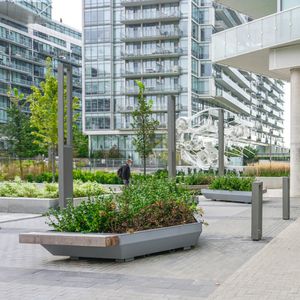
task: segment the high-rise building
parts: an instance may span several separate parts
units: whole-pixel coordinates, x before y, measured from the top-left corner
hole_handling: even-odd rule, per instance
[[[166,148],[167,96],[171,94],[176,96],[178,116],[190,116],[206,108],[213,107],[222,107],[236,113],[253,127],[251,137],[260,146],[261,150],[266,149],[271,137],[277,150],[283,146],[283,97],[283,82],[237,69],[211,64],[212,50],[211,38],[213,33],[248,22],[250,18],[235,11],[216,4],[210,0],[118,0],[114,1],[100,0],[83,0],[84,14],[84,58],[83,117],[84,131],[89,135],[91,150],[108,150],[113,147],[117,147],[124,157],[132,156],[136,162],[137,157],[132,144],[131,113],[136,105],[138,89],[135,80],[141,80],[145,83],[147,97],[152,99],[155,118],[161,123],[157,135],[162,139],[158,148],[162,151]]]
[[[228,29],[213,36],[213,43],[214,47],[213,56],[214,62],[243,69],[249,72],[255,72],[264,76],[271,76],[280,80],[290,81],[291,85],[290,116],[290,158],[291,196],[300,196],[300,154],[299,123],[300,107],[299,103],[300,91],[300,26],[300,0],[271,0],[265,1],[257,0],[245,1],[223,0],[217,0],[217,2],[252,16],[253,21],[247,24]]]
[[[47,56],[52,58],[55,73],[59,59],[69,61],[73,66],[73,95],[81,99],[82,94],[81,69],[81,33],[76,30],[62,24],[51,19],[52,4],[52,0],[32,1],[8,1],[0,0],[0,123],[5,123],[7,120],[6,108],[10,105],[7,95],[8,90],[12,88],[16,88],[27,96],[31,91],[30,86],[37,85],[44,79],[45,73],[45,63]]]

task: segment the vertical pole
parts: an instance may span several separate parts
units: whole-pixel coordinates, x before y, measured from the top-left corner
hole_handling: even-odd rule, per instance
[[[253,241],[257,241],[261,240],[262,236],[262,193],[263,183],[261,182],[254,182],[252,186],[252,201],[251,222],[251,238]]]
[[[66,144],[65,143],[65,110],[64,87],[64,64],[60,62],[58,65],[58,143],[59,165],[59,206],[62,208],[66,207],[68,200],[72,199],[73,195],[73,170],[72,127],[72,69],[69,67],[67,67],[67,116],[66,120],[67,124],[66,129],[67,129]]]
[[[65,207],[65,203],[64,196],[65,192],[64,187],[64,167],[63,169],[64,161],[64,66],[61,62],[58,65],[58,150],[59,162],[58,166],[59,170],[59,205],[61,208]]]
[[[282,189],[283,195],[282,194],[283,199],[283,220],[289,220],[290,218],[290,182],[289,177],[283,177],[283,191]]]
[[[176,121],[176,100],[175,96],[168,96],[168,170],[169,178],[175,178],[176,176],[176,125],[175,127]]]
[[[73,100],[72,93],[73,88],[72,75],[72,66],[70,65],[68,65],[67,70],[67,145],[72,145],[73,135],[72,124],[73,126],[73,109],[72,104]]]
[[[291,70],[291,75],[290,84],[291,88],[290,111],[290,171],[290,193],[291,197],[300,197],[300,154],[299,156],[300,150],[300,123],[299,119],[300,111],[300,68]]]
[[[224,176],[224,111],[223,109],[219,109],[218,114],[219,119],[218,124],[218,175],[220,176]]]

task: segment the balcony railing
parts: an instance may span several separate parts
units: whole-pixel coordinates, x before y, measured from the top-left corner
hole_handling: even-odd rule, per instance
[[[180,11],[169,12],[167,13],[159,11],[156,11],[152,13],[139,12],[139,13],[129,15],[129,14],[121,16],[121,21],[124,23],[132,23],[145,22],[151,20],[151,21],[155,20],[164,19],[162,20],[175,19],[180,19],[181,13],[180,15]]]
[[[225,99],[227,102],[227,106],[228,106],[234,109],[234,110],[248,114],[250,114],[250,107],[247,106],[240,101],[229,93],[225,91],[220,89],[216,89],[216,97],[219,98]]]
[[[122,5],[127,6],[131,6],[144,5],[149,4],[153,5],[154,4],[171,3],[177,3],[181,0],[122,0],[121,3]]]
[[[150,33],[145,34],[145,32],[139,31],[132,32],[128,32],[124,35],[122,39],[126,41],[127,40],[131,40],[135,41],[137,39],[145,40],[160,39],[169,39],[176,38],[176,39],[181,37],[184,36],[183,31],[179,29],[176,29],[172,30],[157,30]]]
[[[144,68],[143,70],[139,69],[135,70],[125,70],[124,75],[130,77],[146,76],[153,75],[178,75],[181,73],[181,69],[179,66],[175,66],[171,68]]]
[[[128,51],[128,50],[122,53],[122,56],[125,58],[138,58],[154,56],[153,57],[159,56],[157,57],[166,56],[175,56],[186,55],[187,53],[187,49],[180,48],[170,49],[159,48],[157,49],[153,49],[152,52],[147,52],[147,53],[140,50],[132,51]]]
[[[160,93],[168,93],[166,94],[179,93],[184,91],[186,90],[179,85],[171,86],[160,85],[156,85],[158,86],[148,87],[146,88],[145,93],[145,94]],[[139,92],[139,88],[135,86],[133,87],[126,87],[126,94],[138,94]]]
[[[233,28],[214,34],[212,43],[214,47],[213,52],[214,61],[220,61],[224,59],[248,53],[281,45],[295,41],[299,41],[300,37],[300,32],[299,28],[300,24],[300,6],[291,9],[267,16]]]
[[[251,98],[249,94],[236,83],[236,82],[232,80],[229,76],[222,72],[218,73],[217,74],[216,79],[223,80],[226,85],[227,83],[228,88],[235,90],[244,100],[250,102],[251,100]]]

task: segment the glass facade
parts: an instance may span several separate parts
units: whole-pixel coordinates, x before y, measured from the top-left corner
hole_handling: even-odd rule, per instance
[[[31,10],[35,13],[41,14],[43,16],[51,19],[52,15],[52,0],[14,0],[17,4],[21,5]]]
[[[0,124],[7,121],[6,109],[10,104],[7,95],[8,90],[12,88],[16,88],[26,96],[31,93],[31,86],[34,85],[38,86],[45,76],[45,61],[47,57],[51,57],[53,62],[54,71],[56,72],[56,68],[60,59],[64,59],[70,62],[73,66],[73,95],[81,99],[82,95],[81,66],[81,42],[80,38],[81,34],[77,32],[79,39],[68,33],[69,28],[60,23],[60,27],[65,28],[65,33],[51,29],[45,29],[44,25],[34,24],[22,24],[20,21],[7,18],[4,12],[0,12]],[[20,5],[25,6],[35,12],[42,11],[46,18],[47,22],[51,23],[51,1],[15,1]],[[28,107],[24,107],[26,111],[29,112]],[[19,9],[17,5],[15,9]]]
[[[251,121],[251,114],[255,109],[252,99],[252,80],[251,76],[237,71],[234,75],[226,69],[211,64],[211,38],[213,32],[235,26],[249,20],[235,12],[216,5],[210,0],[147,1],[139,0],[84,0],[84,82],[85,86],[84,131],[90,135],[92,150],[107,150],[115,144],[126,157],[130,156],[137,159],[131,144],[132,132],[131,126],[132,120],[131,114],[136,105],[138,90],[135,80],[142,80],[146,87],[146,97],[153,100],[153,115],[160,123],[159,134],[163,141],[166,136],[167,116],[167,96],[173,94],[176,98],[178,116],[190,116],[206,108],[220,106],[238,113],[245,119]],[[161,150],[166,148],[166,143],[161,142]],[[127,138],[129,144],[124,143]]]

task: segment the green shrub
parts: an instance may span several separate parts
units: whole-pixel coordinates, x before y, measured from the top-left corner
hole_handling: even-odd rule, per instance
[[[66,232],[111,232],[120,233],[151,229],[195,222],[194,214],[197,210],[196,205],[191,199],[190,193],[174,182],[166,179],[149,178],[149,177],[135,182],[123,190],[122,194],[108,197],[101,197],[94,201],[82,202],[79,206],[74,207],[70,204],[64,209],[58,211],[52,210],[48,215],[48,224],[57,231]]]
[[[189,185],[206,185],[211,184],[215,177],[215,176],[199,172],[194,174],[183,176],[178,176],[177,178],[177,182],[182,183]]]
[[[31,183],[19,181],[13,181],[11,182],[0,182],[0,196],[5,197],[18,197],[41,198],[58,198],[58,183],[46,183],[43,185],[39,185],[35,183]],[[88,182],[84,183],[80,181],[74,181],[74,186],[73,195],[76,199],[76,197],[84,197],[99,196],[108,192],[99,184],[95,182]]]
[[[216,190],[220,190],[239,191],[251,191],[252,189],[252,184],[254,180],[254,178],[240,177],[229,176],[226,176],[222,177],[216,177],[209,186],[209,189]]]

